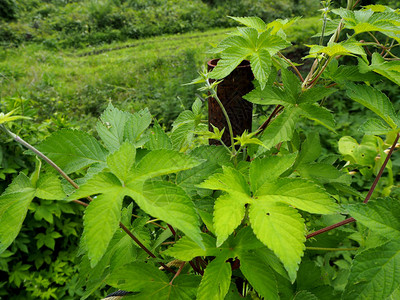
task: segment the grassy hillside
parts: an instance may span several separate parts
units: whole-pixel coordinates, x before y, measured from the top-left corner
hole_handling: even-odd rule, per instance
[[[93,129],[90,119],[98,117],[111,100],[115,106],[132,111],[148,106],[151,112],[167,126],[182,109],[189,107],[196,97],[197,86],[181,86],[197,76],[197,72],[208,59],[206,50],[223,38],[231,30],[221,29],[197,33],[190,33],[159,37],[121,43],[116,43],[96,48],[54,51],[32,43],[15,49],[3,49],[0,53],[0,90],[1,110],[9,111],[16,106],[21,108],[21,114],[28,107],[35,109],[29,113],[38,122],[49,122],[56,123],[58,127],[74,124]],[[300,40],[305,31],[310,35],[318,29],[316,22],[318,18],[303,20],[292,28],[293,40]]]

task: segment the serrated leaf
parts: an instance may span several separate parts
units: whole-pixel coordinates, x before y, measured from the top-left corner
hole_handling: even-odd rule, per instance
[[[35,190],[32,186],[28,177],[22,173],[17,176],[6,190],[0,197],[0,254],[4,252],[7,249],[17,236],[22,226],[22,224],[26,216],[28,208],[35,195]]]
[[[235,168],[223,166],[223,173],[217,173],[211,176],[205,181],[198,186],[202,188],[222,190],[242,199],[242,201],[248,201],[250,193],[249,187],[243,175],[239,171],[234,169]]]
[[[286,94],[287,99],[286,101],[291,103],[292,104],[296,103],[297,99],[299,96],[301,92],[301,84],[299,78],[292,72],[286,69],[281,69],[281,74],[282,80]]]
[[[266,299],[279,299],[278,292],[278,286],[274,274],[272,270],[269,266],[264,263],[263,257],[259,256],[257,252],[249,252],[241,254],[239,257],[240,261],[240,269],[245,277],[256,291],[260,295]]]
[[[302,92],[297,101],[298,104],[308,103],[311,104],[316,102],[326,97],[328,97],[333,93],[337,91],[338,90],[331,88],[319,87],[315,87]]]
[[[63,129],[54,133],[44,140],[44,141],[36,147],[44,153],[60,167],[65,172],[69,174],[91,165],[95,163],[104,162],[107,155],[107,150],[102,147],[96,139],[85,132],[76,130]]]
[[[302,290],[304,291],[297,292],[293,299],[291,300],[319,300],[319,298],[315,296],[315,295],[310,292],[306,291]]]
[[[129,116],[126,122],[124,129],[124,140],[125,142],[125,138],[132,143],[134,143],[138,141],[142,133],[148,128],[151,123],[152,119],[152,117],[148,108],[144,108],[138,112],[136,112],[133,114],[129,114]]]
[[[274,121],[267,127],[260,139],[264,143],[265,147],[269,149],[281,142],[288,141],[292,138],[293,134],[299,115],[298,109],[286,109],[282,114],[278,115]]]
[[[391,241],[381,246],[364,251],[357,255],[353,261],[353,263],[346,288],[345,289],[342,299],[346,300],[363,299],[385,299],[391,295],[400,285],[400,268],[398,267],[400,263],[400,242],[398,241]]]
[[[168,277],[160,270],[150,263],[140,262],[134,262],[124,266],[112,273],[107,279],[107,283],[112,286],[116,288],[134,292],[139,292],[145,290],[149,290],[153,291],[168,284],[169,282]]]
[[[277,35],[274,35],[267,31],[267,32],[262,33],[259,37],[257,43],[257,49],[264,49],[268,51],[270,55],[271,56],[275,55],[277,52],[290,46],[291,46],[291,43],[290,43],[281,37]]]
[[[250,102],[257,104],[266,105],[287,105],[292,103],[287,100],[285,91],[277,87],[273,86],[266,86],[263,90],[259,87],[258,87],[250,92],[251,93],[246,94],[243,98]]]
[[[268,80],[268,77],[271,69],[272,61],[271,57],[268,51],[264,49],[260,49],[252,54],[250,58],[251,64],[251,69],[255,77],[259,82],[262,90],[265,86]]]
[[[265,31],[267,26],[266,24],[263,20],[258,17],[229,17],[232,19],[248,27],[254,28],[258,30],[259,31]]]
[[[216,256],[219,251],[215,248],[216,243],[216,239],[205,233],[201,233],[202,238],[205,248],[205,249],[202,248],[196,243],[186,236],[183,237],[176,242],[173,247],[168,248],[163,254],[170,256],[183,261],[189,261],[198,256]]]
[[[228,194],[224,194],[219,197],[215,202],[214,211],[214,216],[213,220],[215,233],[217,237],[217,248],[224,243],[224,242],[235,229],[240,225],[243,218],[245,214],[245,207],[246,201],[243,201],[243,199],[237,198]]]
[[[216,79],[220,79],[224,78],[230,74],[236,67],[252,53],[252,50],[249,48],[243,48],[231,47],[226,49],[225,49],[221,56],[221,60],[218,61],[217,65],[209,75],[210,78]]]
[[[122,192],[117,192],[113,193],[109,193],[100,195],[93,199],[93,200],[85,210],[84,221],[84,231],[82,237],[84,239],[84,243],[87,249],[89,259],[92,269],[98,263],[106,251],[109,243],[118,227],[121,216],[121,212],[123,196]]]
[[[272,181],[276,179],[283,173],[289,169],[294,163],[296,159],[296,153],[282,156],[269,156],[262,159],[257,158],[253,160],[250,166],[250,177],[251,189],[254,194],[264,183]]]
[[[392,104],[387,96],[381,92],[370,86],[362,85],[358,85],[347,83],[347,96],[353,100],[361,104],[371,110],[379,116],[389,125],[395,130],[400,122],[395,112]]]
[[[300,164],[312,162],[314,161],[320,156],[322,149],[320,142],[320,138],[318,133],[316,132],[310,132],[307,136],[305,141],[302,144],[300,153],[296,162],[296,164]]]
[[[307,118],[311,120],[315,121],[332,131],[335,132],[335,121],[333,117],[333,114],[327,109],[317,105],[313,104],[301,104],[299,106],[301,110],[301,114]]]
[[[53,200],[62,200],[66,198],[66,195],[62,187],[61,180],[56,176],[58,175],[48,174],[42,174],[39,178],[37,182],[37,184],[35,196],[42,199]]]
[[[192,157],[170,150],[163,149],[161,150],[156,150],[149,152],[146,156],[142,158],[138,164],[135,169],[135,180],[143,180],[181,171],[186,170],[198,166],[202,161]]]
[[[251,226],[258,239],[274,252],[283,263],[287,271],[292,282],[294,282],[300,261],[305,248],[304,244],[305,240],[305,228],[304,221],[295,209],[287,206],[286,204],[276,203],[272,203],[265,201],[259,201],[255,200],[251,205],[249,211],[249,215]]]
[[[109,150],[113,151],[117,150],[124,140],[124,133],[125,127],[127,122],[131,115],[116,108],[109,102],[108,108],[102,113],[99,120],[96,125],[96,129],[101,139]]]
[[[372,57],[372,62],[369,68],[375,72],[389,79],[398,85],[400,85],[400,62],[398,61],[387,61],[383,58],[381,56],[379,53],[375,52]]]
[[[198,290],[197,297],[196,299],[201,300],[207,300],[212,299],[219,300],[223,300],[229,289],[232,274],[231,267],[229,263],[225,262],[225,258],[218,257],[210,262],[208,264],[206,268]]]
[[[126,142],[121,145],[119,149],[112,153],[107,157],[107,164],[111,172],[117,176],[123,183],[127,178],[135,162],[136,151],[136,147],[132,144],[128,142]]]
[[[372,200],[366,204],[362,203],[358,204],[346,205],[345,207],[351,216],[355,218],[359,222],[373,231],[389,239],[400,239],[400,221],[399,217],[400,213],[400,203],[398,199],[386,198],[380,198],[382,199]]]
[[[323,183],[329,183],[334,182],[342,176],[346,174],[346,173],[340,171],[330,164],[320,163],[312,163],[308,164],[302,164],[297,167],[296,170],[303,178],[310,178],[319,180]]]
[[[392,129],[382,122],[382,120],[373,118],[372,119],[368,119],[365,123],[363,123],[359,129],[362,132],[369,135],[384,135],[391,131]]]
[[[134,183],[127,183],[127,194],[132,197],[139,206],[147,213],[166,222],[172,226],[177,228],[183,232],[201,247],[204,247],[200,233],[198,217],[191,199],[187,196],[183,189],[176,185],[169,182],[161,181],[148,181],[143,185]]]
[[[155,119],[153,127],[150,129],[149,140],[146,144],[146,148],[150,150],[154,150],[165,149],[172,150],[172,142],[168,135],[167,135],[156,120]]]
[[[288,204],[294,207],[311,213],[324,214],[330,214],[338,211],[338,206],[324,189],[317,185],[309,181],[298,178],[282,178],[272,182],[266,182],[259,188],[255,194],[255,198],[257,202],[280,202]]]

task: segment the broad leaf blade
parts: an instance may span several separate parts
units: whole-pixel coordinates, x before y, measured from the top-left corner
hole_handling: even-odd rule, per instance
[[[373,119],[369,119],[364,123],[362,124],[359,130],[364,133],[370,135],[384,135],[390,132],[392,129],[385,124],[379,119],[371,118]]]
[[[107,164],[109,168],[123,183],[127,178],[135,162],[136,151],[136,147],[132,144],[128,142],[126,142],[121,145],[119,149],[114,152],[107,157]]]
[[[133,176],[135,180],[143,180],[181,171],[186,170],[198,166],[202,161],[186,155],[170,150],[163,149],[161,150],[156,150],[152,151],[142,158],[136,167]]]
[[[389,242],[381,246],[364,251],[357,255],[353,261],[353,263],[347,285],[342,299],[346,300],[363,299],[385,299],[391,295],[400,285],[400,268],[398,267],[400,263],[400,243],[398,240]]]
[[[267,265],[265,263],[262,257],[256,252],[248,252],[242,254],[239,256],[240,262],[240,269],[245,277],[257,292],[260,295],[266,299],[279,299],[278,292],[278,286],[273,272],[271,268]]]
[[[284,156],[269,156],[262,159],[257,158],[253,160],[250,166],[250,180],[252,192],[255,193],[264,183],[272,181],[276,179],[283,173],[289,169],[294,163],[296,159],[296,154],[289,154]]]
[[[379,116],[389,125],[395,130],[400,122],[395,112],[392,104],[387,96],[381,92],[370,86],[362,85],[358,85],[347,83],[348,90],[347,91],[347,96],[353,100],[363,105],[374,112]]]
[[[250,206],[249,215],[251,225],[256,236],[278,256],[283,263],[287,271],[292,282],[295,280],[299,264],[305,248],[304,244],[305,240],[305,228],[304,221],[295,209],[280,203],[271,203],[264,201],[259,201],[255,200]]]
[[[37,148],[44,153],[60,167],[65,172],[69,174],[95,163],[104,162],[108,153],[99,143],[95,138],[82,131],[63,129],[54,133],[43,141]]]
[[[311,120],[315,121],[332,131],[335,132],[335,121],[331,112],[325,108],[317,105],[311,104],[301,104],[299,106],[301,110],[301,114],[307,118]]]
[[[118,227],[121,216],[121,212],[123,196],[122,192],[116,192],[112,193],[108,193],[97,196],[85,210],[84,221],[84,231],[82,237],[88,253],[88,255],[92,269],[99,262],[107,249],[109,243]]]
[[[229,17],[232,19],[248,27],[254,28],[258,30],[258,31],[262,31],[266,30],[266,24],[263,20],[258,17]]]
[[[163,252],[166,255],[171,256],[183,261],[189,261],[198,256],[213,256],[217,255],[219,251],[215,247],[216,242],[215,238],[214,238],[207,234],[201,233],[202,238],[205,248],[205,249],[202,248],[197,244],[186,236],[183,237],[176,242],[173,247],[168,248],[167,250]]]
[[[215,233],[217,237],[217,247],[219,247],[240,224],[245,214],[245,206],[246,202],[240,200],[242,199],[229,195],[231,194],[224,194],[217,199],[215,203],[214,210],[214,225]]]
[[[222,56],[222,59],[218,61],[217,65],[210,74],[210,78],[216,79],[220,79],[224,78],[230,74],[236,67],[252,53],[252,50],[248,48],[243,48],[232,47],[225,49],[221,56]]]
[[[191,199],[187,196],[183,189],[176,185],[169,182],[161,181],[147,181],[144,185],[132,183],[127,184],[127,194],[132,197],[142,210],[143,210],[147,213],[166,222],[182,231],[183,232],[194,241],[203,248],[202,238],[200,234],[199,223],[198,217]]]
[[[62,200],[66,198],[66,195],[64,191],[60,180],[57,175],[51,174],[41,174],[37,182],[36,192],[35,196],[42,199],[53,200]]]
[[[381,235],[390,239],[400,239],[400,203],[398,199],[384,198],[369,201],[368,204],[361,203],[359,204],[354,204],[345,206],[351,216],[355,218],[359,222],[373,231]]]
[[[229,289],[232,274],[230,262],[225,262],[225,258],[218,257],[210,262],[207,266],[205,270],[204,275],[200,284],[197,295],[197,300],[207,300],[212,299],[219,300],[223,300]]]
[[[6,190],[0,197],[0,254],[4,252],[7,249],[17,236],[22,226],[22,224],[26,216],[28,208],[35,195],[35,190],[32,186],[28,177],[21,173],[21,174],[17,176]]]
[[[270,55],[268,51],[264,49],[260,49],[260,50],[253,53],[250,58],[252,71],[255,77],[259,82],[262,90],[265,86],[268,80],[269,74],[271,70],[272,60]]]
[[[325,190],[312,182],[298,178],[283,178],[272,182],[267,182],[259,188],[254,197],[259,201],[272,202],[280,202],[288,204],[294,207],[311,213],[324,214],[330,214],[338,212],[338,206]]]

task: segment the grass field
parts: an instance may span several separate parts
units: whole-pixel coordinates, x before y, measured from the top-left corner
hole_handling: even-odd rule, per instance
[[[181,110],[189,107],[195,99],[198,86],[182,86],[197,76],[197,72],[208,58],[206,50],[226,36],[230,29],[218,29],[204,32],[173,35],[105,45],[101,47],[90,47],[74,51],[58,51],[46,49],[43,45],[31,44],[12,49],[0,49],[0,86],[1,110],[7,111],[20,106],[23,114],[30,107],[30,115],[35,117],[37,122],[55,123],[58,127],[76,125],[87,130],[94,128],[93,117],[97,118],[111,100],[116,107],[131,111],[148,106],[152,114],[168,126]],[[292,28],[293,40],[302,40],[306,31],[309,35],[317,31],[316,18],[303,20]]]

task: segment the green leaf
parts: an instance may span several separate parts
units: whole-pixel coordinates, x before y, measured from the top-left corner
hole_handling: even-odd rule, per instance
[[[294,108],[290,109],[286,108],[284,112],[276,117],[276,118],[266,129],[260,139],[268,149],[269,149],[281,142],[289,141],[292,138],[299,115],[299,110]]]
[[[251,189],[254,194],[264,183],[273,181],[279,177],[283,173],[289,169],[294,163],[296,158],[296,154],[295,153],[282,156],[268,156],[262,159],[257,158],[253,160],[250,166],[250,177]]]
[[[377,52],[375,52],[372,57],[372,62],[368,69],[370,69],[379,74],[383,76],[384,76],[398,85],[400,85],[400,62],[398,61],[387,61]]]
[[[157,121],[155,119],[153,127],[150,129],[149,140],[146,144],[146,148],[150,150],[154,150],[165,149],[172,150],[172,142],[171,140],[161,127]]]
[[[183,189],[176,185],[169,182],[161,181],[148,181],[143,185],[139,185],[134,183],[127,183],[127,194],[132,197],[139,206],[147,213],[168,223],[172,226],[177,228],[183,232],[194,241],[203,248],[204,247],[200,233],[198,216],[191,200],[186,194]]]
[[[263,90],[259,87],[258,87],[250,92],[251,93],[246,94],[243,98],[250,102],[257,104],[266,105],[287,105],[292,103],[288,101],[285,91],[277,87],[273,86],[266,86]]]
[[[98,263],[106,251],[109,243],[111,240],[115,232],[118,228],[121,215],[123,195],[120,191],[113,193],[109,193],[100,195],[94,198],[85,211],[84,220],[84,231],[82,237],[87,250],[92,269]]]
[[[269,75],[271,70],[272,60],[270,55],[268,51],[264,49],[260,49],[252,54],[250,58],[252,71],[255,77],[259,82],[262,90],[265,86],[268,80]]]
[[[392,104],[387,96],[383,93],[370,86],[362,85],[357,85],[349,83],[347,85],[347,96],[353,100],[361,104],[371,110],[379,116],[389,125],[395,130],[400,122],[395,112]]]
[[[352,55],[354,54],[364,56],[366,55],[360,43],[352,41],[348,41],[350,42],[346,42],[336,43],[334,42],[330,43],[326,46],[312,45],[310,49],[310,53],[306,58],[312,57],[316,57],[321,53],[327,54],[328,56],[333,57],[340,55]]]
[[[327,109],[315,104],[301,104],[299,106],[301,110],[301,114],[307,118],[311,120],[315,121],[332,131],[335,132],[335,121],[333,117],[333,114],[328,110]]]
[[[400,239],[400,221],[399,217],[400,213],[400,203],[398,199],[386,198],[380,198],[382,199],[372,200],[366,204],[362,203],[358,204],[346,205],[345,207],[352,217],[354,217],[359,222],[373,231],[389,239]]]
[[[311,104],[321,100],[322,99],[328,97],[333,93],[337,91],[337,90],[332,88],[318,87],[314,87],[312,88],[307,90],[302,93],[301,94],[298,99],[297,102],[299,104],[307,103]]]
[[[267,50],[271,56],[275,55],[277,52],[290,46],[291,46],[291,43],[290,43],[281,37],[277,35],[273,35],[268,31],[263,33],[259,36],[257,43],[257,49],[260,49]]]
[[[292,104],[296,103],[296,101],[301,92],[301,84],[299,78],[292,72],[286,69],[281,69],[281,74],[282,80],[286,94],[287,100],[285,101],[292,103]]]
[[[342,299],[346,300],[363,299],[385,299],[391,295],[400,285],[400,268],[398,267],[400,263],[400,242],[398,241],[391,241],[381,246],[364,251],[357,255],[353,261],[353,263],[347,285],[344,292]]]
[[[278,292],[278,288],[276,280],[273,272],[269,266],[265,262],[262,256],[261,256],[256,252],[249,252],[241,254],[239,257],[240,261],[240,269],[245,277],[256,291],[260,295],[266,299],[279,299]]]
[[[65,172],[69,174],[96,163],[105,161],[108,152],[103,148],[95,138],[82,131],[63,129],[54,133],[44,140],[37,148],[44,153],[60,167]]]
[[[199,287],[196,299],[201,300],[207,300],[212,299],[219,300],[223,300],[228,292],[230,285],[232,272],[230,263],[225,262],[225,257],[218,257],[210,262],[205,269],[204,274]]]
[[[126,142],[121,145],[119,149],[114,152],[107,157],[107,164],[110,170],[114,174],[123,182],[125,182],[135,162],[136,151],[136,147],[128,142]]]
[[[209,177],[206,181],[199,185],[199,187],[210,189],[216,189],[224,191],[236,196],[241,197],[246,201],[245,199],[249,199],[250,192],[249,187],[243,175],[237,170],[231,167],[223,166],[223,173],[217,173]]]
[[[144,157],[140,161],[137,165],[135,170],[134,180],[144,180],[156,177],[189,169],[197,166],[202,163],[202,161],[192,157],[170,150],[163,149],[161,150],[155,150],[150,152]]]
[[[315,295],[310,292],[306,291],[302,290],[304,291],[297,292],[293,299],[291,300],[319,300],[319,298],[315,296]]]
[[[297,167],[296,170],[303,178],[310,178],[318,180],[323,183],[331,183],[340,180],[341,177],[347,173],[345,173],[340,171],[330,164],[320,163],[312,163],[308,164],[302,164]]]
[[[392,129],[382,122],[382,120],[373,118],[372,119],[368,119],[365,123],[363,123],[359,129],[362,132],[369,135],[384,135],[391,131],[391,130]]]
[[[354,138],[349,136],[345,136],[339,139],[338,145],[339,151],[344,157],[344,159],[356,164],[365,165],[371,165],[375,163],[375,158],[378,153],[378,146],[376,142],[375,137],[371,136],[364,136],[363,140],[360,145]]]
[[[26,216],[28,208],[35,195],[35,190],[32,186],[28,177],[22,173],[17,176],[6,190],[0,197],[0,254],[4,252],[7,249],[17,236],[22,226],[22,224]]]
[[[160,270],[150,263],[140,262],[134,262],[129,264],[122,267],[111,274],[107,279],[107,284],[119,289],[135,292],[139,292],[145,290],[149,290],[153,291],[163,287],[169,283],[168,277]]]
[[[217,65],[210,74],[209,73],[210,78],[216,79],[220,79],[224,78],[230,74],[236,67],[252,53],[252,50],[248,48],[243,48],[232,47],[225,49],[221,56],[223,57],[218,61]],[[251,47],[251,45],[248,46]]]
[[[229,17],[232,19],[248,27],[254,28],[261,32],[266,30],[266,24],[263,20],[258,17]]]
[[[205,248],[205,249],[202,248],[196,243],[186,236],[183,237],[176,242],[173,247],[168,248],[163,254],[170,256],[183,261],[189,261],[198,256],[216,256],[219,252],[215,246],[216,242],[215,238],[214,238],[207,234],[201,233],[202,238]]]
[[[152,120],[152,118],[148,108],[144,108],[138,112],[136,112],[133,114],[129,114],[129,116],[125,125],[124,130],[124,138],[125,138],[132,143],[134,143],[138,141],[141,135],[149,126]]]
[[[224,194],[219,197],[215,202],[214,211],[214,225],[215,233],[217,237],[217,248],[224,243],[224,242],[235,229],[240,225],[243,218],[245,214],[245,207],[246,201],[243,201],[243,199],[237,198],[228,194]]]
[[[41,174],[37,182],[37,184],[35,196],[42,199],[53,200],[63,200],[67,197],[64,191],[60,180],[57,175],[51,174]]]
[[[298,178],[282,178],[272,182],[267,182],[260,187],[255,194],[256,202],[280,202],[288,204],[294,207],[311,213],[324,214],[330,214],[338,212],[338,206],[325,190],[319,186],[309,181]]]
[[[314,161],[320,156],[322,149],[320,142],[320,138],[318,132],[310,132],[307,136],[305,141],[302,144],[300,153],[296,162],[296,164],[304,164],[309,163]]]
[[[249,211],[249,215],[251,226],[258,239],[274,252],[283,263],[287,271],[292,282],[296,279],[296,273],[305,248],[304,244],[305,240],[305,228],[304,221],[295,209],[284,204],[264,201],[259,201],[255,200],[251,205]]]

